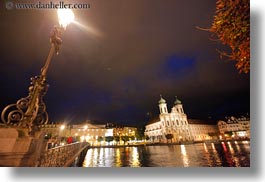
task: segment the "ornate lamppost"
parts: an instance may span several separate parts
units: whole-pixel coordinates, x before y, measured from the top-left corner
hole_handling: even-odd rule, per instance
[[[46,110],[46,106],[43,100],[44,95],[46,94],[49,86],[46,79],[49,66],[52,58],[55,53],[58,55],[59,54],[60,46],[62,43],[61,35],[64,29],[65,30],[67,25],[74,21],[74,16],[73,12],[69,9],[59,9],[57,10],[59,21],[59,26],[54,26],[54,27],[51,33],[50,40],[51,47],[46,61],[44,65],[41,70],[40,75],[31,78],[31,82],[29,88],[29,95],[26,97],[20,99],[14,104],[9,105],[4,108],[1,114],[1,119],[5,126],[12,126],[20,128],[28,128],[28,135],[34,135],[34,133],[38,127],[38,125],[45,124],[48,122],[48,114]]]

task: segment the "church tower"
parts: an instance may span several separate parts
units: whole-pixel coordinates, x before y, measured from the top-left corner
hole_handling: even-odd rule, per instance
[[[160,114],[168,114],[167,103],[166,105],[166,100],[162,98],[162,95],[160,95],[160,99],[158,103],[159,104],[158,107],[159,105]]]
[[[176,101],[175,99],[174,106],[175,108],[178,113],[183,113],[184,115],[184,111],[183,108],[182,103],[177,97],[176,95]]]

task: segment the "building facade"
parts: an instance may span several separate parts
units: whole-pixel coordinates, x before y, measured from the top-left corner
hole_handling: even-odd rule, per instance
[[[71,136],[71,126],[69,125],[60,124],[56,123],[57,124],[51,123],[53,124],[46,124],[40,125],[40,127],[41,131],[42,131],[47,135],[48,135],[56,137],[66,137]]]
[[[205,121],[201,120],[192,119],[188,119],[189,126],[191,135],[193,139],[193,141],[202,141],[218,139],[219,132],[218,128],[216,124],[205,124]]]
[[[250,118],[245,117],[241,117],[237,118],[232,116],[230,117],[228,117],[224,120],[222,120],[218,121],[218,126],[220,134],[220,139],[225,139],[236,138],[234,139],[241,138],[250,138]]]
[[[72,125],[71,132],[71,136],[74,136],[80,138],[80,141],[84,141],[88,142],[92,145],[97,145],[101,143],[106,135],[113,135],[113,130],[106,129],[105,126],[106,125],[99,124],[83,123],[85,124],[76,125]],[[103,138],[101,142],[99,138]]]
[[[135,127],[117,127],[113,129],[113,135],[116,136],[122,136],[135,137],[136,131],[137,133],[137,128]]]
[[[171,110],[171,112],[168,112],[167,104],[165,98],[164,100],[161,95],[161,97],[158,103],[160,114],[159,113],[159,118],[156,118],[146,125],[145,135],[149,136],[150,140],[154,142],[166,142],[167,140],[166,135],[168,134],[172,134],[173,136],[172,141],[175,142],[181,142],[192,141],[192,137],[189,128],[188,119],[187,121],[187,116],[184,112],[183,107],[181,102],[177,97],[174,103],[174,105]]]
[[[171,110],[171,112],[168,112],[167,104],[165,99],[161,97],[158,103],[159,110],[160,112],[159,117],[152,120],[146,125],[145,134],[150,138],[151,142],[166,142],[169,140],[165,137],[169,134],[173,134],[172,142],[179,142],[200,141],[211,140],[217,138],[219,133],[217,125],[208,124],[204,121],[191,119],[187,119],[187,116],[184,111],[182,103],[177,97],[175,101],[174,105]]]
[[[84,141],[90,143],[90,145],[104,145],[108,143],[106,142],[105,141],[106,137],[112,137],[119,136],[121,140],[125,137],[124,136],[128,137],[128,141],[132,141],[135,140],[135,136],[137,132],[137,128],[135,127],[123,126],[111,123],[101,124],[99,124],[95,122],[90,121],[86,121],[82,124],[67,125],[65,124],[46,124],[41,126],[41,130],[47,135],[45,136],[50,136],[50,138],[55,139],[59,142],[56,142],[61,145],[63,139],[64,143],[68,143],[66,141],[69,137],[73,139],[72,141]],[[122,143],[123,142],[116,142],[114,139],[113,142],[109,142],[108,144]]]

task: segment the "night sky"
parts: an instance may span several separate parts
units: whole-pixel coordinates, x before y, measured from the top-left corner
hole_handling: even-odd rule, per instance
[[[210,32],[199,30],[195,26],[206,28],[210,27],[215,11],[215,0],[199,0],[169,0],[165,1],[159,0],[79,0],[79,2],[90,2],[90,9],[74,11],[77,23],[69,25],[63,35],[63,43],[60,54],[54,57],[48,73],[49,90],[44,98],[51,122],[64,122],[78,123],[87,119],[131,125],[140,125],[146,123],[150,116],[158,116],[159,112],[157,104],[161,93],[167,102],[170,111],[176,96],[182,101],[184,109],[189,118],[198,119],[206,119],[210,117],[215,123],[218,118],[233,115],[245,115],[250,112],[250,74],[238,74],[233,61],[221,60],[216,49],[230,50],[219,42],[210,40]],[[56,10],[6,10],[2,1],[1,3],[0,18],[1,53],[0,78],[1,91],[0,100],[0,111],[8,104],[15,103],[19,98],[28,96],[28,88],[31,77],[39,74],[47,56],[50,47],[49,40],[50,31],[57,22]]]

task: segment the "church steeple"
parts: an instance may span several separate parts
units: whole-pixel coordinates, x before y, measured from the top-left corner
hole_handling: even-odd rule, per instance
[[[176,99],[174,103],[176,105],[183,103],[176,97],[178,96],[175,96]]]
[[[178,96],[174,96],[177,98],[176,99],[174,103],[174,107],[176,108],[177,112],[182,113],[184,113],[183,106],[182,108],[182,103],[177,97]]]
[[[167,114],[168,112],[166,100],[163,98],[161,94],[160,95],[160,100],[158,102],[159,105],[157,106],[159,106],[160,114]]]

